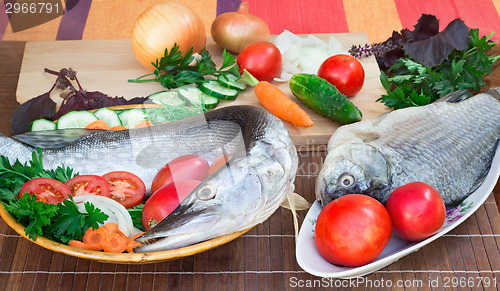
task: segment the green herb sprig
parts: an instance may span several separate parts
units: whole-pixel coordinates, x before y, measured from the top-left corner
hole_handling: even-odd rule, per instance
[[[156,70],[152,73],[148,74],[127,81],[139,83],[144,82],[158,82],[164,87],[168,89],[176,88],[190,84],[198,84],[204,81],[206,76],[224,76],[228,74],[239,76],[238,67],[236,60],[231,54],[224,50],[223,55],[223,63],[218,70],[208,50],[204,49],[199,56],[194,55],[192,48],[184,54],[180,52],[178,44],[174,44],[170,51],[165,48],[164,56],[152,64]]]
[[[470,29],[469,42],[469,50],[454,50],[447,59],[437,66],[429,67],[423,65],[409,58],[401,58],[395,64],[391,66],[387,74],[382,72],[380,78],[383,86],[387,93],[377,100],[383,103],[390,108],[397,109],[408,107],[425,105],[433,102],[441,97],[458,90],[466,90],[479,91],[481,87],[485,86],[484,75],[491,73],[492,66],[500,57],[500,56],[487,56],[486,52],[497,43],[489,41],[494,33],[479,38],[479,29]]]

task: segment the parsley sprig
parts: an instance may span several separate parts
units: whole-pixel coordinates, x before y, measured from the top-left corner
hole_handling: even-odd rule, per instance
[[[500,57],[487,56],[486,53],[497,42],[490,42],[493,32],[487,36],[479,37],[479,29],[470,29],[469,42],[469,50],[454,50],[449,57],[438,66],[428,67],[409,58],[401,58],[389,69],[388,74],[381,73],[381,82],[387,93],[377,100],[383,103],[390,108],[398,109],[406,107],[425,105],[431,103],[447,94],[460,90],[466,90],[479,91],[481,87],[485,86],[484,75],[491,73],[492,66]]]
[[[190,84],[198,84],[204,81],[206,76],[224,76],[230,74],[239,76],[238,66],[234,57],[224,49],[223,56],[223,63],[218,70],[208,50],[204,49],[200,55],[194,54],[192,47],[188,52],[184,54],[180,51],[178,45],[174,44],[170,51],[165,48],[164,56],[152,64],[156,70],[153,72],[128,81],[131,82],[158,82],[167,89],[171,89]],[[153,76],[155,78],[146,78]]]
[[[58,242],[67,243],[71,240],[81,239],[84,233],[89,227],[96,228],[101,224],[108,219],[108,215],[104,213],[89,202],[84,203],[85,213],[80,212],[76,204],[73,199],[65,200],[57,205],[44,203],[36,200],[36,196],[25,193],[18,200],[18,194],[23,184],[34,178],[44,177],[58,180],[63,183],[76,175],[72,169],[61,165],[54,170],[48,170],[44,169],[42,159],[43,157],[41,148],[32,153],[32,159],[28,162],[23,164],[17,159],[11,164],[8,158],[4,156],[0,156],[0,199],[5,209],[16,218],[19,223],[25,226],[25,233],[27,237],[35,241],[38,236],[44,236]]]

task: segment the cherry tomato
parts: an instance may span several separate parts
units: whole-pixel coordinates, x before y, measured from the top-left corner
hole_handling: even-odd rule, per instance
[[[229,159],[231,155],[232,154],[226,154],[224,155],[223,155],[214,160],[210,167],[208,171],[208,175],[210,175],[220,168],[225,165],[225,164]]]
[[[184,180],[204,180],[208,175],[209,163],[203,158],[199,156],[192,154],[180,156],[174,159],[161,168],[152,181],[151,191],[154,193],[160,188],[173,182]]]
[[[412,182],[397,188],[391,193],[386,204],[386,207],[392,219],[395,233],[402,238],[411,241],[421,241],[433,235],[439,231],[443,225],[446,217],[446,209],[443,201],[438,191],[426,183],[420,182]]]
[[[331,202],[324,207],[318,216],[315,228],[315,243],[320,254],[328,261],[333,264],[352,267],[361,266],[371,262],[379,256],[390,239],[392,231],[392,226],[391,219],[387,211],[383,205],[375,199],[365,195],[359,194],[347,194]]]
[[[148,199],[144,205],[142,215],[142,221],[146,230],[148,230],[161,221],[171,213],[180,203],[185,198],[201,183],[201,181],[193,180],[182,180],[165,186],[154,192],[152,196]]]
[[[339,54],[328,58],[321,65],[318,71],[317,75],[322,78],[325,79],[336,87],[340,92],[348,97],[353,96],[359,92],[363,86],[365,77],[365,73],[362,65],[357,59],[351,56]]]
[[[242,75],[244,68],[259,81],[271,81],[280,74],[282,65],[282,55],[278,48],[270,42],[266,41],[259,41],[250,44],[243,49],[238,56],[236,62],[239,67],[239,71]]]
[[[34,178],[25,183],[21,188],[20,192],[18,197],[21,198],[25,193],[34,194],[36,197],[37,201],[41,201],[45,203],[52,204],[56,204],[61,202],[65,199],[69,198],[70,191],[68,187],[61,182],[54,179],[48,178]]]
[[[130,208],[141,203],[145,195],[146,187],[143,181],[139,177],[132,173],[124,171],[115,171],[106,174],[102,176],[109,184],[110,194],[110,198],[115,200],[121,204],[126,208]]]
[[[96,175],[80,175],[72,178],[68,180],[65,184],[70,190],[73,196],[87,195],[97,195],[106,197],[110,197],[110,191],[108,183],[105,179],[100,176]]]

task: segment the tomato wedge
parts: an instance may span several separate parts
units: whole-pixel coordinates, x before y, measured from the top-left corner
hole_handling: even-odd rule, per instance
[[[21,188],[20,192],[18,197],[21,198],[25,193],[34,194],[36,197],[37,201],[41,201],[45,203],[52,204],[56,204],[61,202],[65,199],[69,199],[70,190],[66,185],[61,182],[54,179],[48,178],[34,178],[25,183]]]
[[[105,179],[100,176],[96,175],[80,175],[72,178],[64,184],[69,188],[71,193],[73,196],[88,195],[97,195],[106,197],[110,197],[110,191],[108,183]]]
[[[110,198],[115,200],[121,204],[126,208],[130,208],[141,203],[144,198],[146,190],[146,187],[144,183],[139,177],[132,173],[125,171],[114,171],[101,176],[106,180],[109,185],[110,191]]]

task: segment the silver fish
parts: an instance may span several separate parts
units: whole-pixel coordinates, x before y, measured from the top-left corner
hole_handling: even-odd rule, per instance
[[[468,98],[461,92],[449,95],[429,105],[402,109],[388,112],[377,117],[341,127],[333,134],[328,143],[328,152],[316,182],[316,196],[323,206],[343,195],[351,193],[359,193],[371,196],[383,203],[387,201],[389,195],[395,188],[414,181],[420,181],[429,184],[439,192],[447,206],[452,206],[462,201],[479,186],[488,172],[500,137],[500,103],[498,99],[500,86],[485,93]]]
[[[138,129],[119,131],[104,131],[94,132],[67,145],[76,136],[89,133],[74,131],[69,135],[61,137],[66,131],[45,133],[42,139],[56,147],[43,149],[43,162],[46,169],[54,169],[62,164],[72,168],[80,174],[94,174],[101,175],[111,171],[123,170],[132,172],[142,178],[150,191],[150,185],[157,171],[169,161],[183,154],[194,154],[202,156],[209,162],[226,153],[233,153],[227,165],[201,183],[181,204],[173,213],[155,227],[136,240],[146,244],[137,248],[137,252],[155,251],[180,247],[252,227],[264,221],[293,193],[295,176],[298,165],[298,156],[289,132],[280,120],[265,110],[252,106],[229,106],[176,122]],[[0,141],[0,153],[12,160],[17,158],[22,162],[30,160],[35,147],[26,145],[7,137],[1,136]],[[40,132],[15,137],[34,145],[40,143]]]

